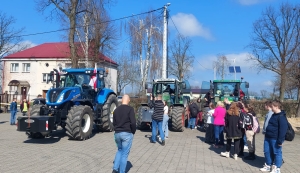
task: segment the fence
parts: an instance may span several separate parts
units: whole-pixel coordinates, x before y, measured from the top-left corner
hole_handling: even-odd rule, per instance
[[[36,97],[36,96],[29,95],[25,96],[20,94],[11,94],[3,93],[5,94],[0,94],[0,114],[1,112],[5,112],[5,113],[9,111],[9,108],[10,104],[13,100],[15,98],[17,99],[18,107],[20,104],[24,97],[25,98],[30,102],[32,101],[30,100]]]

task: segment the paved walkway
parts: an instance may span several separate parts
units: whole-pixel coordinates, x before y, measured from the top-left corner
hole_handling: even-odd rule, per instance
[[[16,127],[9,125],[9,114],[0,113],[0,150],[1,154],[0,161],[0,173],[30,172],[34,172],[38,173],[45,172],[49,173],[54,172],[67,172],[111,173],[113,161],[116,150],[116,146],[113,139],[113,133],[96,133],[91,139],[84,141],[70,141],[63,131],[54,132],[53,137],[39,140],[28,139],[24,132],[16,132]],[[240,159],[236,161],[231,158],[224,158],[219,156],[220,152],[225,149],[214,149],[209,145],[203,142],[204,137],[204,133],[197,130],[186,130],[183,132],[170,132],[170,138],[166,142],[166,146],[149,143],[150,131],[145,132],[139,131],[135,134],[133,144],[127,166],[128,173],[170,173],[205,172],[209,173],[236,172],[240,173],[259,172],[259,168],[264,164],[263,152],[262,148],[263,144],[263,135],[259,134],[256,139],[257,157],[256,161],[248,161]],[[284,163],[281,169],[283,173],[296,173],[300,172],[299,161],[300,163],[300,137],[296,136],[295,140],[291,142],[285,142],[283,149]]]

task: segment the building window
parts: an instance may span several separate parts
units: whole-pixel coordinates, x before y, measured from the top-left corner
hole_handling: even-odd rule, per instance
[[[43,73],[43,77],[42,82],[47,82],[47,78],[49,82],[50,75],[46,73]]]
[[[13,72],[19,72],[19,63],[11,63],[11,67],[10,71]]]
[[[30,63],[23,63],[22,71],[25,72],[30,72]]]
[[[17,90],[17,86],[10,86],[10,92],[16,92]]]

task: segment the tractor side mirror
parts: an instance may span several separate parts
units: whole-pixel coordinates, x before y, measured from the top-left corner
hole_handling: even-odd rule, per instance
[[[186,83],[182,83],[182,88],[185,89],[186,89]]]
[[[245,88],[249,88],[249,83],[247,81],[245,84]]]
[[[54,81],[54,71],[51,71],[48,75],[46,83],[47,82],[48,83]]]
[[[144,89],[148,89],[148,84],[146,82],[144,87],[146,88]]]

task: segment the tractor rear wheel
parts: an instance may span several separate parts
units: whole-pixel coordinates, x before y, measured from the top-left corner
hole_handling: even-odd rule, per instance
[[[79,105],[71,108],[68,113],[66,123],[66,132],[70,139],[80,140],[84,140],[89,138],[91,136],[93,127],[93,121],[94,114],[90,106],[84,105]]]
[[[101,130],[99,131],[112,131],[114,130],[113,121],[113,113],[115,109],[116,109],[118,105],[118,101],[116,96],[114,95],[110,95],[107,99],[107,100],[104,105],[102,111],[101,118],[101,122],[99,126],[97,127]]]
[[[44,106],[40,104],[36,104],[34,105],[33,105],[30,112],[30,116],[40,116],[40,110],[41,106]],[[29,138],[38,139],[46,137],[41,133],[39,132],[31,132],[29,133],[25,133],[27,134]]]
[[[173,131],[181,132],[184,131],[185,120],[184,109],[184,108],[180,106],[181,107],[176,106],[172,109],[171,116],[171,127]]]
[[[149,110],[149,107],[145,106],[140,106],[138,110],[137,124],[137,128],[141,130],[147,130],[151,127],[146,124],[148,123],[142,122],[143,111],[145,110]]]

